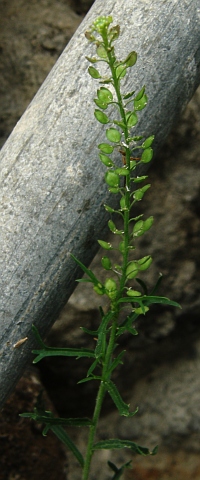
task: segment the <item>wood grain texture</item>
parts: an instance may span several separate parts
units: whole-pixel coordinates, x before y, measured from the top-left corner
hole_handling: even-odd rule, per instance
[[[36,324],[43,336],[53,323],[75,287],[75,280],[80,273],[70,257],[71,252],[88,265],[97,251],[97,238],[102,238],[106,234],[107,216],[103,207],[104,203],[114,204],[117,198],[110,199],[103,180],[104,168],[98,160],[96,145],[105,140],[105,127],[95,121],[93,100],[98,83],[87,75],[88,62],[84,57],[93,55],[93,46],[89,45],[84,36],[85,31],[97,16],[110,14],[121,27],[121,37],[116,43],[118,58],[124,58],[132,50],[138,51],[138,63],[131,69],[124,83],[124,91],[139,89],[145,83],[149,100],[148,107],[140,114],[140,121],[134,133],[147,135],[156,134],[155,149],[159,148],[166,138],[172,126],[192,96],[200,81],[200,11],[199,0],[143,0],[139,1],[113,0],[97,0],[93,6],[11,134],[0,154],[0,194],[1,198],[0,229],[0,269],[1,273],[0,306],[0,406],[5,401],[30,359],[34,341],[31,332],[31,324]],[[12,347],[25,337],[29,338],[18,348]]]

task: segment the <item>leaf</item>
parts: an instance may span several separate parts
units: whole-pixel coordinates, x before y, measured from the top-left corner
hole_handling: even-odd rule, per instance
[[[116,69],[116,75],[118,79],[119,79],[123,78],[126,74],[127,72],[126,68],[128,68],[123,64],[121,64],[117,66]]]
[[[85,383],[90,381],[93,380],[100,380],[101,382],[102,378],[99,376],[92,375],[91,377],[87,377],[77,382],[79,384]]]
[[[117,129],[113,128],[110,128],[106,130],[106,135],[109,141],[111,141],[115,143],[119,143],[121,139],[121,134]]]
[[[103,154],[99,154],[99,157],[102,163],[108,167],[110,167],[114,166],[114,164],[112,160],[107,156]]]
[[[130,290],[127,290],[126,294],[128,295],[126,296],[134,297],[141,296],[141,292],[135,290],[129,289]]]
[[[157,296],[147,296],[145,295],[141,297],[134,297],[134,302],[138,303],[141,307],[143,305],[141,304],[147,305],[147,306],[154,303],[162,304],[176,307],[181,308],[180,304],[171,300],[165,297]],[[123,297],[117,301],[119,302],[117,303],[130,303],[130,298],[124,297]]]
[[[61,348],[49,347],[45,346],[45,349],[41,350],[32,350],[32,353],[37,355],[35,359],[33,360],[33,364],[37,363],[41,360],[46,357],[55,356],[67,356],[69,357],[74,356],[78,358],[84,357],[93,358],[95,356],[93,351],[88,349],[83,348],[79,349],[73,348]]]
[[[145,447],[140,446],[134,442],[127,440],[111,439],[107,439],[109,440],[103,440],[98,442],[93,446],[93,450],[106,449],[114,449],[129,448],[134,452],[144,456],[150,455],[154,455],[157,451],[157,447],[154,448],[152,452],[147,448]]]
[[[108,117],[105,113],[100,111],[100,110],[95,109],[94,114],[95,117],[100,123],[105,124],[109,123],[109,121],[110,121]]]
[[[119,175],[115,172],[111,170],[109,170],[109,171],[105,173],[105,180],[107,184],[111,187],[115,187],[114,188],[118,187],[120,183],[120,179]]]
[[[54,433],[64,444],[64,445],[68,447],[74,455],[75,457],[78,461],[82,468],[84,465],[84,460],[82,455],[74,443],[67,434],[65,430],[62,427],[58,426],[51,426],[51,429]]]
[[[62,418],[46,415],[45,414],[46,413],[52,413],[50,412],[44,412],[44,414],[44,415],[43,415],[36,413],[24,413],[19,415],[22,417],[30,418],[40,423],[47,423],[50,427],[55,425],[70,426],[75,426],[79,427],[84,426],[89,426],[93,424],[92,420],[88,418]]]
[[[95,357],[98,359],[102,354],[102,345],[104,344],[106,335],[106,331],[108,324],[113,317],[113,312],[108,312],[102,319],[98,331],[98,337],[96,346],[95,351]]]
[[[98,90],[97,91],[97,95],[99,100],[103,102],[108,104],[109,103],[113,101],[113,96],[112,92],[108,89],[104,87],[102,87]]]
[[[83,329],[84,333],[86,333],[94,337],[97,335],[98,331],[96,330],[97,331],[90,330],[84,327],[80,327],[82,331]]]
[[[144,176],[140,176],[133,179],[134,183],[139,183],[147,179],[149,177],[146,175]],[[150,183],[148,188],[151,186]]]
[[[114,383],[110,380],[108,381],[105,382],[105,383],[107,390],[116,406],[121,416],[122,415],[127,417],[131,417],[135,415],[136,412],[137,414],[137,408],[134,412],[130,412],[129,409],[129,405],[125,403],[122,399],[118,390]]]
[[[167,305],[169,306],[173,306],[181,309],[182,307],[177,302],[173,301],[172,301],[166,297],[156,296],[144,296],[145,305],[149,305],[154,303],[159,304]]]
[[[98,147],[103,153],[110,154],[113,152],[114,148],[112,145],[106,143],[102,143],[98,145]]]
[[[113,208],[105,204],[104,203],[104,207],[107,212],[112,213],[116,212]]]
[[[101,101],[98,99],[94,99],[95,104],[100,108],[103,110],[106,110],[108,107],[108,103],[105,103]]]
[[[99,281],[98,280],[92,271],[89,269],[79,260],[72,254],[69,255],[74,259],[74,260],[81,268],[86,275],[88,275],[91,280],[93,284],[99,284]]]
[[[91,66],[88,68],[88,72],[91,77],[95,79],[101,78],[101,76],[97,69],[95,69],[95,68]]]
[[[126,274],[127,280],[132,279],[136,277],[138,273],[138,269],[137,262],[133,262],[135,261],[129,263],[126,270]]]
[[[143,197],[145,193],[151,186],[151,184],[148,184],[143,187],[134,191],[133,197],[136,201],[140,201]]]
[[[146,149],[147,148],[151,146],[154,140],[155,136],[153,135],[149,137],[142,143],[142,148]]]
[[[120,364],[123,364],[122,359],[123,356],[126,351],[127,350],[124,350],[120,352],[118,356],[114,359],[109,369],[108,370],[108,375],[112,375],[111,374],[116,367]]]
[[[44,342],[43,342],[38,330],[34,325],[33,323],[32,326],[32,331],[37,341],[43,349],[44,348],[46,347]]]
[[[144,163],[149,163],[153,157],[153,150],[150,146],[149,148],[146,148],[143,152],[141,157],[141,161]]]
[[[123,97],[125,100],[128,99],[134,95],[135,91],[135,90],[132,91],[124,95],[123,96]]]
[[[146,256],[142,258],[137,261],[138,267],[140,271],[143,271],[149,268],[152,262],[152,258],[149,254],[149,256]]]
[[[126,468],[130,468],[132,463],[132,461],[130,461],[121,466],[119,469],[111,462],[109,460],[108,463],[109,466],[115,473],[111,480],[119,480],[121,477],[123,473],[123,472]]]
[[[134,66],[137,60],[137,53],[135,51],[131,51],[133,52],[130,52],[126,59],[124,60],[124,64],[125,63],[127,67],[131,67]]]
[[[116,173],[122,176],[127,176],[129,175],[129,171],[124,167],[122,168],[117,168],[115,171]]]
[[[147,96],[145,93],[140,100],[138,100],[134,99],[134,107],[136,111],[140,111],[146,107],[148,100]]]
[[[97,366],[98,364],[98,359],[95,359],[94,361],[88,370],[87,375],[87,377],[91,377],[90,376]]]
[[[126,114],[126,118],[128,127],[132,127],[136,125],[138,121],[138,118],[136,113],[131,111],[128,111]]]
[[[143,96],[145,92],[145,86],[142,87],[142,88],[138,93],[135,98],[136,101],[139,101]]]
[[[85,57],[89,62],[94,63],[95,63],[99,60],[97,58],[93,57],[92,58],[87,56]]]
[[[110,270],[112,268],[112,264],[109,257],[105,256],[103,256],[101,260],[101,263],[104,269],[106,270]]]
[[[113,249],[112,245],[109,243],[102,240],[98,240],[99,245],[103,248],[107,250],[109,250]]]
[[[150,229],[153,223],[153,218],[151,215],[149,218],[143,221],[144,220],[140,220],[137,222],[136,223],[133,228],[133,236],[136,237],[142,236],[144,233]]]
[[[107,53],[105,47],[104,49],[103,45],[101,45],[97,47],[96,52],[99,57],[103,59],[108,59]]]
[[[118,38],[120,33],[120,27],[121,26],[117,25],[111,28],[110,29],[108,33],[108,36],[111,42],[112,42]]]

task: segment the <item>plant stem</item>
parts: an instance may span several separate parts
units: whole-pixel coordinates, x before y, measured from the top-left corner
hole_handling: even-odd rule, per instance
[[[92,421],[94,423],[90,427],[88,442],[87,449],[84,466],[83,471],[82,480],[88,480],[89,471],[92,458],[93,454],[93,448],[95,435],[100,414],[104,397],[106,392],[106,382],[109,378],[107,372],[111,361],[115,343],[116,332],[117,326],[117,317],[115,316],[112,324],[109,341],[105,357],[105,361],[103,366],[102,377],[98,392]]]
[[[116,331],[118,326],[119,308],[116,302],[112,302],[110,308],[114,310],[114,314],[111,329],[109,342],[108,344],[102,371],[102,378],[96,399],[96,402],[91,426],[90,427],[87,449],[83,471],[82,480],[88,480],[89,471],[93,454],[93,446],[98,422],[106,390],[106,381],[108,381],[111,376],[107,373],[111,362],[116,340]],[[126,208],[123,214],[124,224],[124,246],[123,257],[122,274],[118,294],[118,298],[121,298],[126,282],[126,271],[128,262],[130,238],[129,231],[130,203],[130,150],[128,146],[126,147],[126,163],[129,173],[126,177],[126,181],[125,200]],[[116,75],[116,72],[114,67],[115,57],[111,51],[109,51],[108,46],[107,38],[104,38],[104,42],[108,57],[113,80],[113,85],[115,89],[116,93],[121,117],[125,127],[124,131],[125,141],[126,142],[128,138],[128,129],[124,107],[120,89],[120,82]]]

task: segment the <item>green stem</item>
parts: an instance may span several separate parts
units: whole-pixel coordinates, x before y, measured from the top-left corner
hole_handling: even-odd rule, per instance
[[[121,117],[125,127],[124,128],[125,145],[127,145],[125,148],[126,154],[126,163],[127,169],[129,173],[126,177],[125,196],[125,203],[127,210],[125,210],[123,215],[124,225],[124,236],[123,234],[124,242],[124,247],[122,267],[122,275],[120,283],[119,294],[119,298],[121,297],[125,286],[126,280],[126,271],[128,262],[129,252],[130,237],[129,232],[130,206],[130,198],[131,200],[130,191],[130,182],[131,184],[130,175],[130,150],[127,142],[129,134],[124,105],[123,106],[123,101],[122,96],[120,90],[120,81],[116,75],[116,71],[114,66],[115,58],[112,54],[112,50],[110,53],[108,50],[108,55],[109,63],[112,75],[114,87],[116,92]]]
[[[116,332],[118,325],[119,308],[115,301],[110,305],[115,311],[111,329],[110,337],[105,357],[102,373],[101,381],[98,392],[91,426],[90,427],[87,449],[86,454],[83,471],[82,480],[88,480],[89,471],[93,454],[93,447],[99,418],[106,390],[106,382],[109,378],[108,371],[111,362],[116,340]],[[123,215],[124,223],[124,249],[123,256],[122,275],[119,288],[118,297],[119,299],[121,297],[126,283],[126,271],[128,262],[130,238],[129,231],[130,203],[130,150],[128,146],[126,148],[126,163],[129,174],[126,178],[125,197],[127,210],[125,210]],[[109,49],[107,38],[104,37],[104,44],[107,51],[111,73],[112,73],[113,83],[116,93],[121,117],[125,127],[124,132],[125,140],[125,144],[128,138],[128,127],[126,119],[125,110],[120,90],[120,82],[116,75],[115,67],[114,66],[115,58],[113,54]]]
[[[117,325],[117,316],[115,316],[112,324],[109,342],[108,345],[105,357],[105,361],[103,367],[102,374],[102,378],[97,395],[96,402],[92,422],[93,422],[90,427],[87,449],[86,454],[83,471],[82,480],[88,480],[89,471],[93,454],[93,450],[94,440],[96,433],[97,426],[102,406],[103,401],[106,391],[106,382],[109,378],[107,373],[110,365],[115,344],[116,333]]]

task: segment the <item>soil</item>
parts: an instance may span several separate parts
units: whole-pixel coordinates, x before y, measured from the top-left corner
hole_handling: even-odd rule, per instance
[[[154,259],[152,268],[146,273],[145,280],[150,285],[154,284],[160,271],[165,275],[159,293],[181,303],[183,309],[155,308],[138,325],[139,337],[124,337],[121,346],[127,350],[125,364],[115,378],[124,399],[140,405],[140,413],[134,424],[133,433],[128,423],[119,424],[110,400],[106,399],[103,417],[99,432],[100,438],[112,434],[128,435],[142,441],[158,442],[160,446],[159,454],[153,458],[133,457],[134,468],[126,471],[125,480],[200,480],[200,420],[199,411],[200,329],[199,325],[200,303],[200,273],[199,250],[200,220],[200,90],[199,88],[155,160],[149,172],[149,180],[152,185],[136,213],[145,212],[145,216],[153,215],[155,220],[153,229],[138,243],[138,257],[150,253]],[[71,363],[59,359],[55,362],[47,361],[40,365],[41,382],[37,370],[29,370],[20,381],[13,394],[5,405],[0,417],[0,480],[80,480],[80,471],[54,436],[49,433],[44,439],[41,434],[43,427],[18,416],[20,412],[33,410],[41,387],[46,391],[46,407],[62,415],[77,415],[77,407],[81,407],[83,415],[91,414],[95,392],[91,382],[82,385],[81,394],[77,383],[86,367],[83,362]],[[28,3],[24,0],[2,0],[0,7],[1,36],[0,41],[0,80],[1,110],[0,129],[1,145],[5,140],[91,5],[93,1],[33,0]],[[86,340],[80,329],[81,324],[94,330],[99,318],[98,309],[99,297],[92,295],[86,284],[77,288],[46,340],[52,345],[69,346],[85,345]],[[102,453],[93,468],[91,480],[104,480],[110,478],[102,466],[108,460],[107,453]],[[86,433],[73,433],[81,449],[85,447]],[[102,274],[99,270],[101,251],[93,261],[93,266],[100,279]],[[117,462],[129,461],[130,455],[112,454]]]

